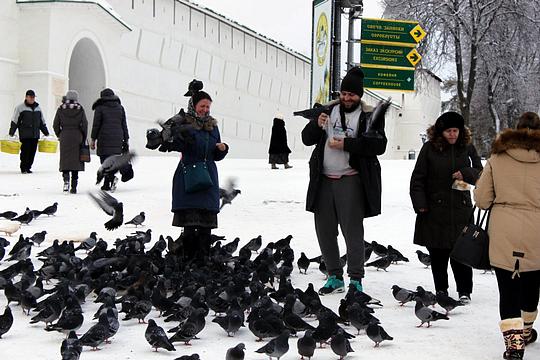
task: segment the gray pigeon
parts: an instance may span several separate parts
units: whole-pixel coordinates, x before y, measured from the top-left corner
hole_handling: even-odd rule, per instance
[[[316,341],[313,339],[312,334],[313,336],[313,331],[311,330],[307,330],[302,338],[299,338],[297,342],[297,346],[298,352],[303,360],[305,356],[306,357],[310,360],[312,356],[313,357],[316,346]]]
[[[254,352],[265,354],[271,359],[274,357],[279,360],[284,354],[288,352],[289,348],[288,340],[289,340],[290,330],[284,330],[279,336],[271,340],[265,345],[259,349]]]
[[[245,344],[244,343],[240,343],[234,347],[228,349],[226,353],[226,360],[244,360],[245,354],[244,352],[245,348]]]
[[[129,167],[131,161],[135,158],[135,154],[131,152],[129,152],[119,155],[114,155],[107,158],[101,165],[97,172],[97,176],[96,185],[101,182],[103,178],[109,175],[113,176],[116,172],[121,171],[128,167]]]
[[[431,266],[431,256],[428,254],[421,252],[423,251],[417,250],[416,253],[420,262],[428,268]]]
[[[379,346],[382,341],[389,340],[393,340],[393,336],[392,338],[381,326],[374,322],[373,322],[367,327],[366,332],[367,336],[375,343],[375,347],[379,347]]]
[[[428,329],[431,325],[431,322],[443,319],[446,320],[450,320],[447,316],[443,314],[428,308],[428,307],[424,306],[421,300],[417,298],[415,309],[415,314],[417,318],[421,320],[421,324],[416,327],[422,327],[423,324],[426,323],[428,324]]]
[[[431,292],[426,290],[421,286],[417,286],[416,292],[417,296],[422,302],[424,306],[434,306],[437,302],[436,295]]]
[[[415,292],[402,288],[397,285],[393,285],[392,288],[392,293],[395,299],[400,302],[400,306],[402,306],[408,302],[415,300],[416,294]]]
[[[331,337],[331,348],[334,353],[339,356],[341,360],[345,358],[349,352],[354,352],[350,344],[349,340],[345,337],[343,329],[338,329],[337,333]]]
[[[228,179],[226,188],[219,188],[219,195],[221,200],[220,211],[226,204],[231,204],[234,199],[237,195],[241,194],[241,190],[235,189],[235,179],[231,178],[229,179]]]
[[[130,225],[135,225],[135,227],[142,226],[145,220],[145,212],[141,212],[137,215],[131,220],[125,223],[125,225],[132,224]]]
[[[169,351],[177,351],[173,345],[169,340],[164,330],[159,326],[156,323],[153,319],[149,319],[147,328],[145,332],[145,337],[147,341],[155,350],[157,352],[159,348],[163,348]]]
[[[83,349],[83,347],[80,341],[77,336],[75,331],[70,331],[70,332],[67,338],[62,341],[60,352],[61,352],[62,360],[78,360]]]
[[[97,351],[99,345],[105,341],[109,332],[108,327],[109,326],[106,313],[100,315],[98,323],[92,326],[80,339],[80,341],[83,346],[87,346],[91,347]]]
[[[79,246],[74,249],[76,251],[80,250],[84,250],[88,251],[90,250],[96,245],[97,241],[97,234],[96,232],[92,232],[89,237],[81,242]]]

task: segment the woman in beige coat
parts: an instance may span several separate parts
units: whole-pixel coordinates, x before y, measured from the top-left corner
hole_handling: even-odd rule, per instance
[[[506,344],[505,359],[523,359],[524,346],[536,340],[538,334],[532,327],[537,315],[540,285],[540,119],[537,114],[529,112],[523,114],[518,121],[517,128],[504,130],[493,143],[492,155],[488,160],[474,191],[474,197],[478,208],[486,209],[492,206],[488,231],[490,239],[490,261],[496,272],[500,296],[500,311],[501,321],[500,326]]]

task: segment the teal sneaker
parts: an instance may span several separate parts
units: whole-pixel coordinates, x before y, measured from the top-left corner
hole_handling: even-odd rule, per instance
[[[350,281],[350,285],[353,285],[357,291],[363,292],[363,288],[362,284],[360,280],[356,280],[352,279]]]
[[[324,286],[320,289],[319,288],[318,294],[323,296],[326,295],[337,293],[343,293],[345,290],[344,282],[342,279],[338,279],[335,275],[331,275],[327,280]]]

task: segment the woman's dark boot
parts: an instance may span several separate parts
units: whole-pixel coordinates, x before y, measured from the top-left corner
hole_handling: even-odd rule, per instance
[[[509,360],[519,360],[523,359],[525,343],[523,335],[523,318],[512,318],[500,321],[500,328],[503,335],[505,344],[506,350],[503,354],[503,358]]]
[[[70,193],[75,194],[77,193],[78,177],[78,172],[72,172],[71,182],[71,186]]]
[[[70,184],[69,183],[70,179],[69,172],[64,172],[62,173],[63,179],[63,192],[66,193],[69,191]]]
[[[275,163],[272,163],[271,165],[271,169],[278,169],[278,168]]]

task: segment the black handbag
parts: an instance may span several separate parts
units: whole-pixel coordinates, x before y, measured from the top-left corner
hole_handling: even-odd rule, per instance
[[[453,249],[450,255],[451,258],[463,264],[476,269],[485,270],[491,269],[489,257],[489,237],[487,232],[491,210],[491,208],[484,210],[478,209],[477,215],[475,220],[475,213],[476,207],[474,207],[471,216],[470,223],[464,227],[461,233],[457,239]],[[486,225],[484,229],[484,221],[486,221]]]
[[[213,183],[209,173],[207,164],[208,140],[209,135],[207,134],[206,142],[205,147],[205,157],[203,162],[196,162],[196,163],[187,165],[182,162],[182,166],[184,178],[185,193],[193,193],[206,190],[212,187]]]
[[[86,162],[86,163],[90,162],[91,158],[90,152],[90,148],[87,140],[85,140],[85,141],[80,147],[79,157],[81,162]]]

